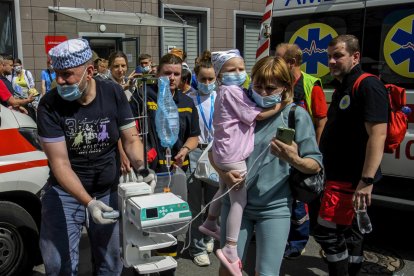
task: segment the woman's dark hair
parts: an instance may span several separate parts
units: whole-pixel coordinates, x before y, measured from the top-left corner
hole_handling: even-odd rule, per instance
[[[199,71],[200,73],[201,68],[213,68],[213,65],[211,61],[211,52],[207,50],[206,50],[197,58],[196,63],[194,70],[195,73],[198,77]]]
[[[22,64],[21,60],[18,58],[16,58],[12,61],[15,63]]]
[[[183,60],[175,55],[171,54],[166,54],[160,59],[159,66],[159,71],[161,71],[163,66],[167,64],[179,64],[181,65],[183,61],[181,61]]]
[[[187,70],[188,69],[183,69],[181,73],[181,80],[183,84],[185,83],[190,85],[191,83],[192,75],[191,71]]]
[[[124,59],[126,63],[127,64],[128,64],[128,60],[126,54],[124,52],[120,51],[116,51],[116,52],[111,53],[108,59],[108,65],[110,69],[111,67],[114,62],[116,58],[124,58]]]

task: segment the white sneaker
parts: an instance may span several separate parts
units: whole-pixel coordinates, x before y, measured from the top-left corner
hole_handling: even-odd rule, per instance
[[[213,252],[214,250],[214,239],[211,239],[210,241],[205,244],[206,246],[206,250],[208,254],[209,252],[209,254]]]
[[[197,265],[201,267],[208,266],[210,265],[210,260],[208,255],[206,254],[202,254],[197,256],[196,255],[193,259],[193,262]]]

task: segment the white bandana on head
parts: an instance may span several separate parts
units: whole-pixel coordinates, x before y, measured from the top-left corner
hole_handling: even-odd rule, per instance
[[[215,72],[216,78],[221,70],[221,69],[225,62],[232,58],[238,57],[242,58],[238,49],[232,49],[227,51],[222,51],[212,52],[211,57],[212,62]]]

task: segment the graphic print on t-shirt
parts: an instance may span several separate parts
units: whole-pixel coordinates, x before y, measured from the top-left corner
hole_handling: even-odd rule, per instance
[[[93,120],[88,120],[88,117],[81,120],[77,120],[73,118],[69,118],[65,120],[66,137],[68,137],[69,150],[79,155],[87,155],[100,153],[104,149],[109,146],[109,134],[107,130],[107,126],[110,122],[109,118],[106,117]]]

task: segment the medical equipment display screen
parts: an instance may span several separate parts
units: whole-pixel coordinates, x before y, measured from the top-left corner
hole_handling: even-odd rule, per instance
[[[157,218],[158,216],[158,212],[157,208],[149,208],[151,209],[146,209],[146,217],[149,218]]]

